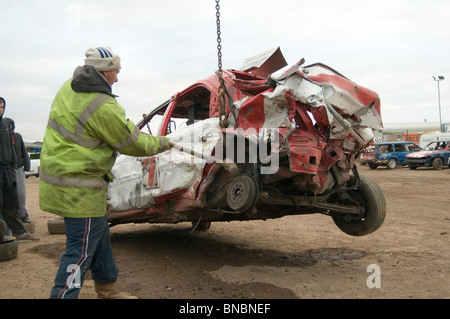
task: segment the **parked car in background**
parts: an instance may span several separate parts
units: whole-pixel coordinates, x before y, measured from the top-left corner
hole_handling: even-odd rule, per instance
[[[371,169],[375,169],[379,166],[384,166],[388,169],[395,169],[399,165],[407,165],[406,159],[406,155],[412,153],[420,151],[421,149],[416,143],[410,142],[397,141],[395,142],[384,142],[378,143],[372,148],[363,153],[363,160]]]
[[[371,144],[363,150],[358,159],[359,164],[364,165],[366,165],[367,164],[365,160],[367,156],[368,157],[370,158],[373,155],[364,155],[367,153],[374,153],[374,145],[376,144]]]
[[[450,140],[450,132],[448,133],[426,133],[421,135],[420,138],[419,146],[424,149],[425,149],[428,144],[432,142],[439,141],[437,140],[443,141]]]
[[[30,171],[26,171],[25,173],[25,177],[27,178],[31,176],[34,176],[39,177],[40,173],[40,153],[31,153],[29,154],[30,158]]]
[[[418,167],[432,167],[437,170],[442,169],[443,166],[446,165],[450,168],[450,152],[449,148],[450,144],[450,140],[437,140],[430,143],[422,150],[418,152],[411,154],[407,155],[407,164],[410,169],[415,169]]]

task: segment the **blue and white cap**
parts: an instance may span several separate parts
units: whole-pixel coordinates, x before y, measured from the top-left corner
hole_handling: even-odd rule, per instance
[[[118,70],[121,68],[120,61],[120,57],[113,52],[110,47],[98,47],[96,48],[91,48],[87,50],[85,54],[86,58],[85,61],[85,65],[89,65],[95,67],[99,71],[107,71]]]

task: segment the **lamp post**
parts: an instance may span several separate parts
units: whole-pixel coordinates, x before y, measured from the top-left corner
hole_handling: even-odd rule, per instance
[[[440,93],[440,86],[439,82],[442,80],[444,80],[444,76],[433,76],[434,81],[437,81],[438,87],[438,94],[439,110],[439,114],[440,130],[441,134],[443,131],[442,123],[441,112]]]

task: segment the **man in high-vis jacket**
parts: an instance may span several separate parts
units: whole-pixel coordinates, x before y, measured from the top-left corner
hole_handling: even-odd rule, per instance
[[[135,156],[151,156],[170,148],[168,139],[164,137],[156,137],[142,133],[133,123],[126,119],[124,109],[119,105],[111,91],[111,87],[117,80],[117,75],[120,70],[120,58],[108,47],[87,49],[84,67],[77,67],[72,78],[67,81],[58,92],[52,105],[41,154],[39,193],[40,208],[44,210],[64,217],[66,232],[66,249],[61,259],[50,298],[78,298],[86,273],[90,268],[98,298],[125,298],[129,296],[118,291],[115,284],[118,276],[118,269],[113,257],[106,211],[108,183],[114,178],[111,172],[117,153]]]

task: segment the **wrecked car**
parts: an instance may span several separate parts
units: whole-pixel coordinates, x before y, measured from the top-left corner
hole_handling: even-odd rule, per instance
[[[108,218],[111,225],[134,222],[165,223],[191,222],[194,229],[207,229],[214,221],[237,221],[279,218],[288,215],[320,213],[330,216],[338,227],[349,235],[360,236],[372,233],[382,225],[387,210],[383,192],[374,180],[358,173],[355,162],[359,155],[373,140],[373,131],[382,129],[379,96],[374,92],[355,83],[331,68],[321,63],[304,66],[304,59],[288,66],[278,48],[246,60],[240,69],[226,69],[191,85],[145,115],[137,125],[144,132],[169,138],[173,147],[169,150],[151,157],[134,157],[119,155],[113,168],[114,180],[109,187]]]
[[[365,152],[363,154],[363,159],[370,169],[375,169],[379,166],[383,166],[389,169],[395,169],[399,165],[406,165],[407,154],[418,151],[421,149],[418,145],[412,142],[397,141],[395,142],[383,142],[375,144],[375,145],[371,151]]]
[[[450,140],[437,140],[428,144],[423,150],[407,155],[407,162],[409,169],[415,170],[418,167],[433,167],[433,169],[438,170],[442,169],[446,164],[450,169]]]

